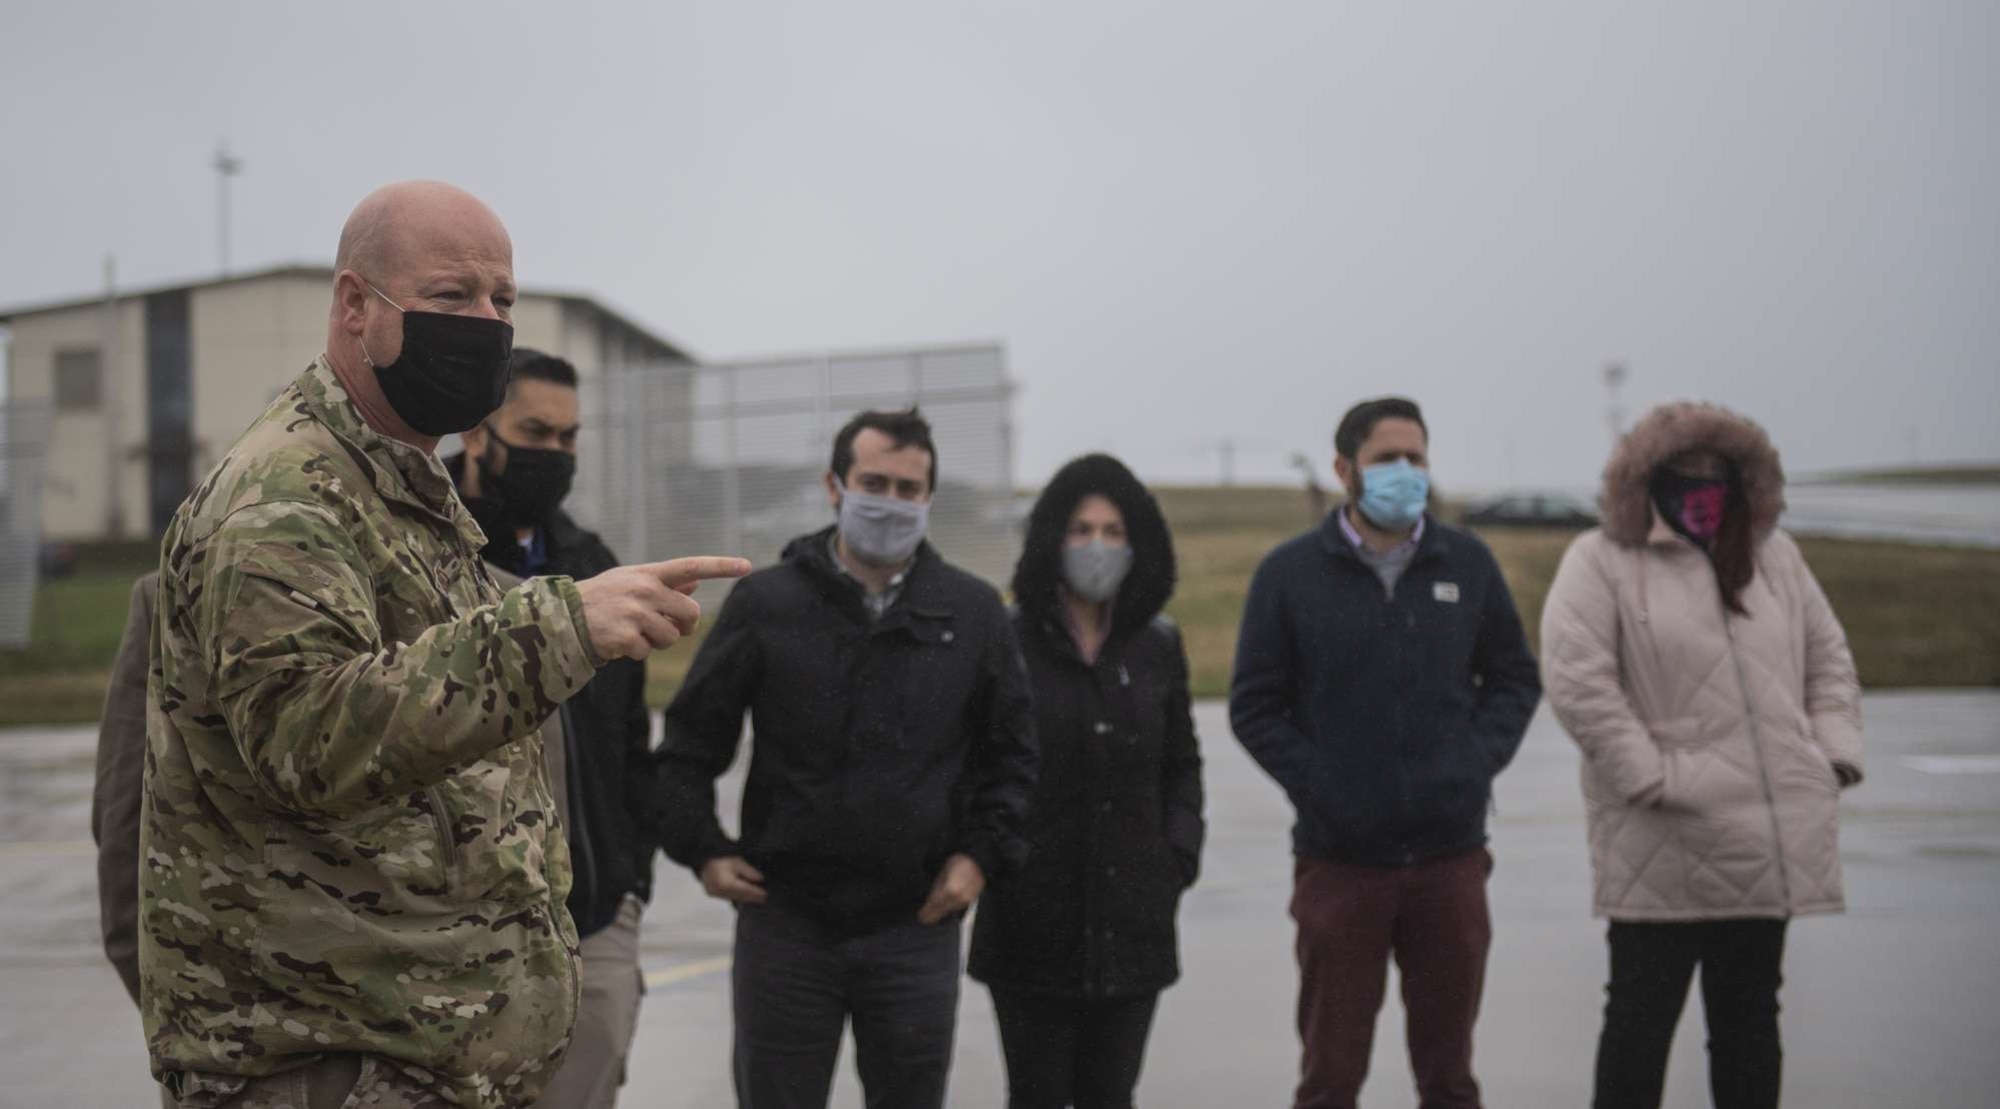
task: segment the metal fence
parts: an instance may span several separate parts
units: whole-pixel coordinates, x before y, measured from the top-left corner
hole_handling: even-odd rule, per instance
[[[34,597],[38,582],[41,541],[41,501],[51,414],[45,404],[18,402],[0,403],[0,648],[23,648],[29,643]]]
[[[703,553],[740,554],[760,566],[776,562],[786,541],[831,523],[833,516],[822,482],[835,433],[856,411],[919,405],[933,425],[941,470],[931,515],[931,540],[947,558],[999,585],[1010,575],[1019,542],[1013,483],[1011,396],[1003,347],[996,344],[813,355],[699,365],[675,364],[606,371],[585,380],[581,397],[584,423],[576,488],[567,505],[582,523],[599,531],[627,563]]]

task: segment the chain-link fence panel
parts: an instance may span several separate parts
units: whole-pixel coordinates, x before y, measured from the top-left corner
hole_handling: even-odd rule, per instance
[[[34,599],[39,577],[41,542],[41,500],[51,413],[45,404],[17,401],[0,404],[0,648],[24,648],[29,642]]]
[[[698,365],[672,364],[607,370],[585,378],[581,393],[583,421],[577,482],[567,507],[584,525],[599,531],[624,561],[633,562],[704,553],[739,554],[762,566],[776,561],[788,540],[831,524],[833,515],[823,481],[836,431],[858,411],[922,406],[938,444],[939,482],[930,517],[932,542],[947,559],[1001,586],[1010,575],[1020,541],[1013,485],[1011,387],[999,344],[814,355]]]

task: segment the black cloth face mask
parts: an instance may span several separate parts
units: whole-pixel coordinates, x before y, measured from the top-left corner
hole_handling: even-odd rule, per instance
[[[403,309],[370,283],[369,288],[403,315],[403,345],[394,363],[377,366],[363,349],[364,359],[373,370],[390,406],[415,432],[434,437],[463,432],[477,426],[501,406],[511,374],[512,325],[500,319]]]
[[[570,492],[576,468],[576,456],[564,450],[518,447],[501,438],[490,423],[485,429],[491,441],[506,452],[506,470],[495,474],[490,462],[491,448],[478,459],[482,495],[479,499],[497,502],[497,518],[509,528],[537,527],[547,523]]]

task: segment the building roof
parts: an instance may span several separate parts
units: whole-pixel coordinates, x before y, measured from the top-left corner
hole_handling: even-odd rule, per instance
[[[142,287],[117,290],[117,298],[123,300],[163,293],[223,286],[278,278],[299,277],[331,281],[335,272],[331,266],[292,262],[224,276],[171,282]],[[527,287],[520,290],[520,295],[561,301],[583,306],[659,348],[665,358],[696,362],[694,354],[685,346],[644,325],[592,296],[578,292]],[[0,306],[0,327],[21,318],[102,304],[104,297],[99,294],[24,305]]]

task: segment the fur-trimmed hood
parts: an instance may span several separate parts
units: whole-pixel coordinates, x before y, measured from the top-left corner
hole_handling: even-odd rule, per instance
[[[1647,542],[1655,521],[1650,484],[1659,465],[1684,451],[1699,449],[1714,451],[1735,464],[1750,511],[1752,534],[1759,541],[1771,533],[1785,507],[1783,469],[1778,452],[1761,426],[1725,408],[1702,402],[1677,402],[1660,406],[1647,413],[1620,441],[1605,468],[1599,500],[1603,532],[1619,545],[1638,546]]]
[[[1174,591],[1178,574],[1169,528],[1155,498],[1126,466],[1107,454],[1090,454],[1073,460],[1056,473],[1039,496],[1029,516],[1026,540],[1011,583],[1018,604],[1028,613],[1053,613],[1060,601],[1061,553],[1069,520],[1077,504],[1089,494],[1104,495],[1117,506],[1123,517],[1135,560],[1113,604],[1113,636],[1148,625],[1161,611]]]

